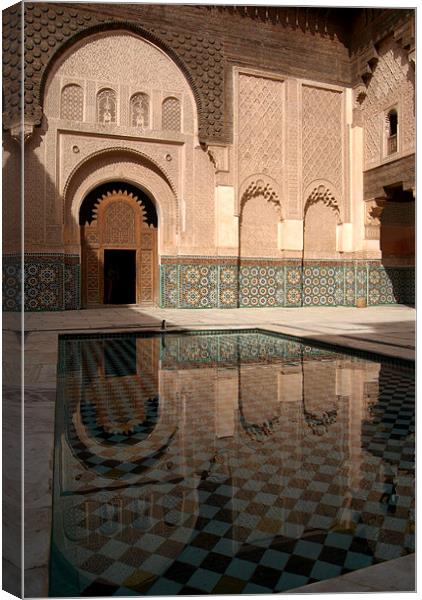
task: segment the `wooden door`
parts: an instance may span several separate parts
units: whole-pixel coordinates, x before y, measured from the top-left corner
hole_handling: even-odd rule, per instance
[[[157,228],[148,223],[146,210],[141,200],[125,191],[113,191],[99,199],[93,210],[92,221],[81,226],[82,260],[82,292],[83,306],[88,307],[97,306],[104,303],[104,254],[105,250],[136,250],[136,304],[154,304],[157,299],[158,268],[157,251]]]

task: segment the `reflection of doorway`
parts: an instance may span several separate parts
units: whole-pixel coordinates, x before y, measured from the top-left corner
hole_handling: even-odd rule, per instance
[[[106,249],[104,252],[104,304],[134,304],[136,301],[136,250],[114,250]]]

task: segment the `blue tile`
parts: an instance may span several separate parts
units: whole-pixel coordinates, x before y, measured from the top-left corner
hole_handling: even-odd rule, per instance
[[[142,564],[142,570],[150,572],[159,575],[165,572],[170,565],[174,559],[155,554],[146,559]]]
[[[207,551],[201,548],[197,547],[187,546],[183,551],[177,558],[178,561],[185,562],[195,566],[199,566],[207,555],[209,555]]]
[[[163,537],[158,536],[151,534],[144,534],[135,544],[137,547],[153,552],[165,541]]]
[[[161,577],[149,588],[147,594],[150,595],[159,595],[157,596],[166,595],[175,595],[182,589],[183,585],[181,584],[163,577]]]
[[[285,553],[270,549],[267,549],[261,559],[260,564],[276,569],[282,570],[285,565],[290,557],[290,554]]]
[[[300,540],[296,545],[294,549],[294,554],[308,558],[317,558],[321,552],[322,548],[323,548],[322,544],[314,543],[308,541]]]
[[[278,582],[275,587],[275,591],[283,591],[303,586],[307,584],[309,580],[309,578],[305,576],[293,574],[292,573],[284,572],[281,576]]]
[[[212,533],[218,535],[222,536],[231,528],[232,524],[230,523],[225,522],[216,520],[211,520],[203,529],[204,532]]]
[[[212,551],[229,556],[235,556],[241,544],[237,541],[225,538],[221,538],[214,547]]]
[[[221,574],[211,571],[206,569],[198,568],[194,574],[191,577],[187,583],[187,585],[209,592],[213,589],[221,577]]]
[[[256,563],[252,563],[248,561],[237,558],[232,560],[229,566],[226,570],[225,574],[234,577],[245,580],[249,580],[252,574],[255,570],[257,565]]]
[[[363,568],[369,566],[373,563],[373,557],[368,555],[349,551],[345,560],[344,567],[351,569],[356,569]]]
[[[267,594],[272,592],[272,589],[267,587],[262,586],[252,583],[248,583],[242,591],[243,594]]]
[[[317,561],[312,569],[310,576],[314,578],[322,580],[326,579],[340,575],[342,571],[342,565],[337,565],[323,561]]]
[[[353,539],[353,536],[345,534],[340,533],[336,533],[330,532],[327,536],[325,543],[326,545],[344,549],[348,549],[350,546]]]

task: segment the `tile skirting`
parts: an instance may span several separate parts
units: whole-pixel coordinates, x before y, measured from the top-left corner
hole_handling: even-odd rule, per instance
[[[210,308],[343,306],[397,304],[415,304],[415,266],[388,266],[374,260],[339,261],[257,259],[254,263],[251,258],[245,261],[227,257],[162,257],[160,268],[160,308]],[[81,308],[80,290],[81,284],[80,256],[76,255],[39,253],[24,255],[24,275],[22,283],[22,257],[16,254],[3,256],[3,310],[17,312],[21,309],[21,288],[23,282],[25,311],[50,311],[73,310]]]

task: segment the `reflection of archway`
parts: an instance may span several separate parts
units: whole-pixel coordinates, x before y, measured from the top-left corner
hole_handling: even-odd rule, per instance
[[[82,267],[82,298],[84,307],[102,304],[151,304],[157,301],[157,274],[158,270],[157,247],[157,215],[154,204],[144,192],[128,184],[115,182],[98,187],[85,197],[80,209],[79,219],[81,231]]]

